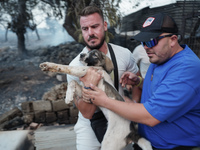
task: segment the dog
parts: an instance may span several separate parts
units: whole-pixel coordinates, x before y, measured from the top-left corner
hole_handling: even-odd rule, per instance
[[[44,71],[47,71],[63,73],[73,75],[79,77],[83,77],[86,73],[88,68],[91,66],[103,72],[103,78],[99,81],[98,88],[106,92],[107,96],[117,100],[124,101],[121,96],[113,86],[113,82],[109,74],[111,73],[114,68],[111,60],[103,53],[98,50],[92,50],[87,53],[80,54],[80,60],[85,66],[71,66],[63,65],[47,62],[40,64],[40,68]],[[137,144],[144,150],[152,150],[151,143],[147,140],[139,135],[133,126],[129,127],[132,123],[128,120],[109,110],[103,107],[99,107],[105,116],[108,122],[107,129],[101,144],[101,150],[123,150],[129,144],[133,142]],[[68,85],[65,102],[68,104],[77,96],[82,98],[82,86],[77,83],[76,81],[72,80]]]

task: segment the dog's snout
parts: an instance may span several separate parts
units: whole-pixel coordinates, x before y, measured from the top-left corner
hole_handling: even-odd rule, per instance
[[[80,58],[84,58],[86,54],[85,53],[81,53],[83,54],[80,54]]]

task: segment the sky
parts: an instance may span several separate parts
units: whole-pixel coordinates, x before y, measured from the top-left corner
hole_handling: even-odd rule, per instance
[[[122,14],[122,16],[125,16],[140,10],[143,8],[147,7],[148,5],[151,8],[153,8],[166,5],[174,3],[176,3],[177,0],[139,0],[135,1],[137,0],[122,0],[121,4],[120,5],[120,9],[119,9]],[[137,1],[139,1],[140,3],[140,5],[136,8],[134,8],[135,5]],[[180,1],[182,0],[178,0]]]

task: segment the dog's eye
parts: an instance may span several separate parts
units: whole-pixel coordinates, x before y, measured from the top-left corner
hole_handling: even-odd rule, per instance
[[[93,56],[94,58],[98,58],[99,57],[98,53],[94,53]]]
[[[80,55],[80,59],[81,58],[85,57],[86,54],[85,53],[81,53]]]
[[[93,58],[98,58],[98,56],[96,55],[94,55]]]

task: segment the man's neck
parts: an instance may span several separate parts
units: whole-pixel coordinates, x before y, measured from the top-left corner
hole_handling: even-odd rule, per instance
[[[173,56],[183,50],[183,49],[178,43],[174,49],[174,53]]]
[[[107,54],[108,50],[108,47],[106,42],[104,42],[104,43],[99,50],[105,54]]]

